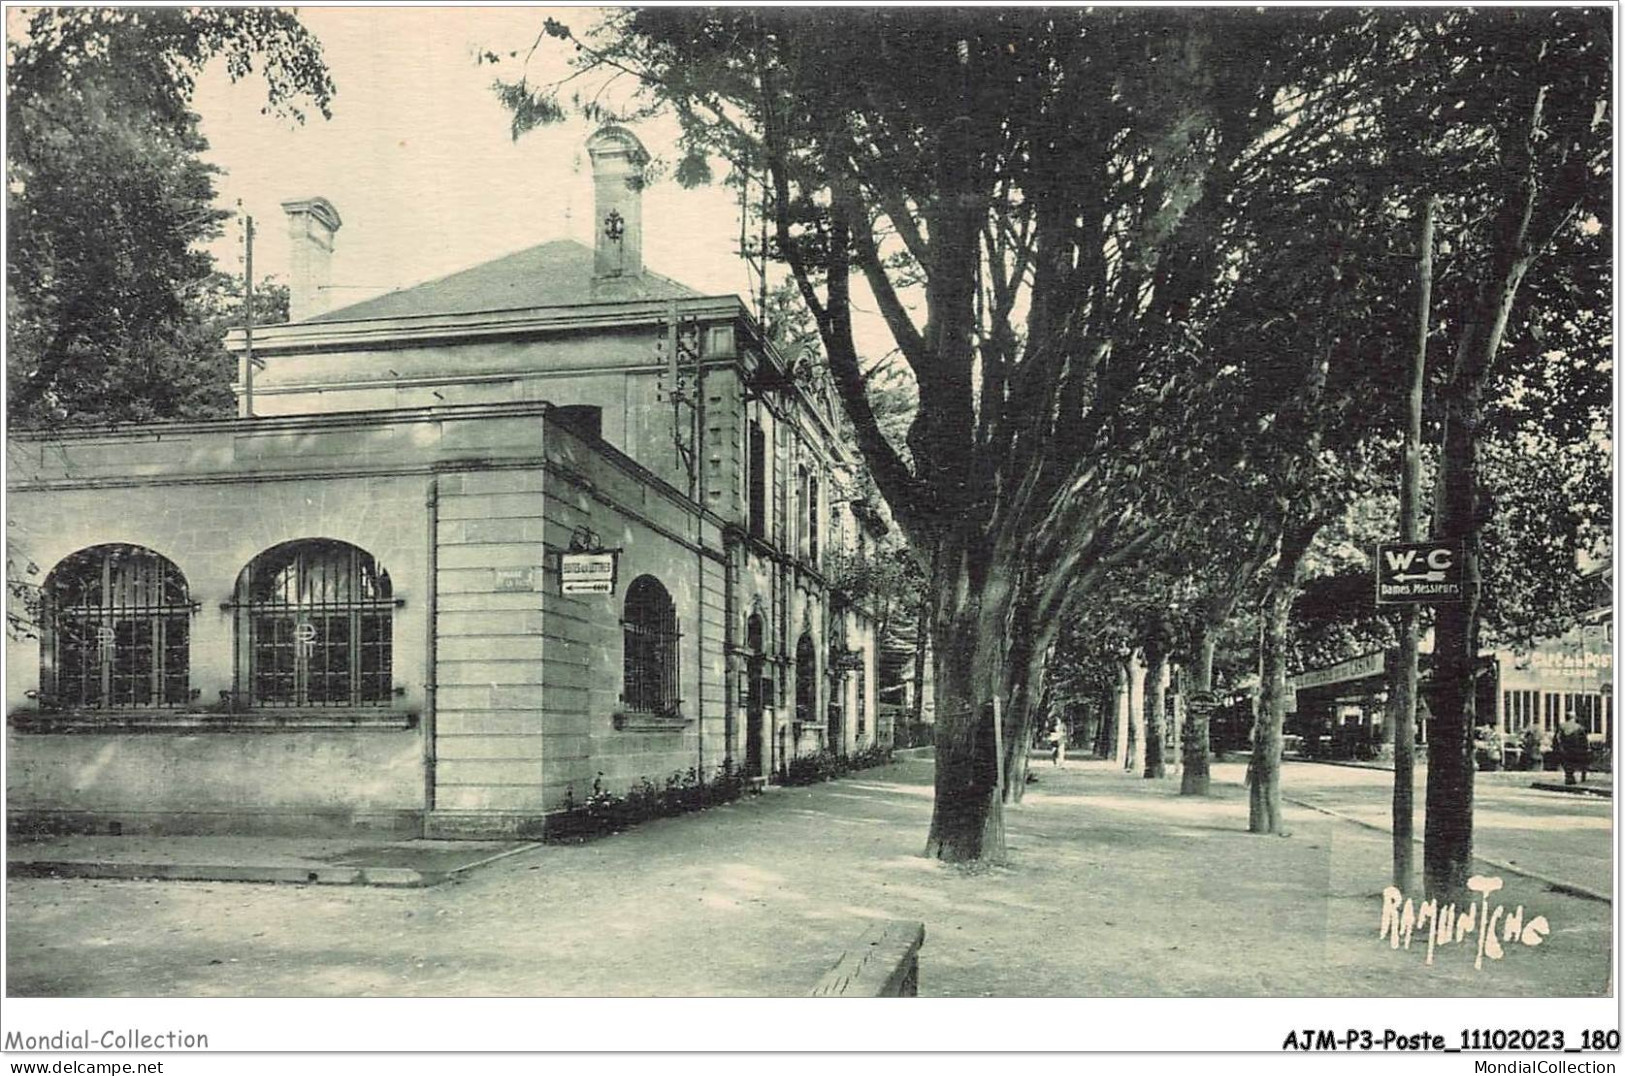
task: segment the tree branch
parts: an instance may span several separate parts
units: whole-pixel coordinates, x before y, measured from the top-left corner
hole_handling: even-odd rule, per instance
[[[904,307],[882,265],[867,216],[856,202],[842,189],[833,194],[832,208],[841,218],[853,240],[853,252],[900,352],[917,376],[930,361],[924,338]]]

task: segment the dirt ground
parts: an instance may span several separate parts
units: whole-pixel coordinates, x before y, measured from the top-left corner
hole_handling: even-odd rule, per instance
[[[453,884],[420,890],[246,884],[22,879],[8,881],[8,993],[25,996],[803,996],[872,917],[922,919],[921,994],[959,996],[1588,996],[1608,993],[1612,909],[1509,875],[1496,901],[1548,919],[1551,933],[1538,948],[1508,945],[1504,958],[1475,969],[1472,939],[1438,948],[1429,966],[1421,931],[1409,949],[1392,950],[1377,934],[1389,854],[1387,836],[1289,805],[1290,838],[1249,836],[1243,788],[1220,782],[1209,799],[1180,798],[1177,779],[1147,783],[1103,764],[1034,765],[1040,780],[1008,815],[1010,865],[969,873],[921,857],[931,804],[931,763],[911,760],[813,788],[775,789],[757,798],[576,846],[551,846],[498,861]]]

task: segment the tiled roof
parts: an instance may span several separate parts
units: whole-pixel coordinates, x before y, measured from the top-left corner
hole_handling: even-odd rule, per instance
[[[596,302],[700,297],[699,293],[670,279],[647,271],[640,277],[613,281],[613,291],[598,290],[593,287],[594,251],[573,240],[557,240],[532,247],[441,278],[372,298],[307,319],[311,323],[320,323],[592,304]]]

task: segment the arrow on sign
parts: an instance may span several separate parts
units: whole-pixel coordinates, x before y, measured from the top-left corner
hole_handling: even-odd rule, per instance
[[[1392,577],[1393,582],[1444,582],[1446,578],[1446,573],[1442,571],[1421,572],[1423,573],[1400,574]]]

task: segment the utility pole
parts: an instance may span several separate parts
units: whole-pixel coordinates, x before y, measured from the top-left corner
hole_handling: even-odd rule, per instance
[[[1414,774],[1419,632],[1417,605],[1405,604],[1400,611],[1400,639],[1396,675],[1391,689],[1394,732],[1393,849],[1393,883],[1404,893],[1414,870]],[[1417,278],[1417,335],[1406,405],[1406,424],[1400,487],[1399,524],[1401,543],[1419,542],[1419,502],[1421,421],[1431,300],[1433,237],[1436,197],[1427,196],[1422,209]]]
[[[253,217],[249,215],[245,219],[245,355],[243,375],[245,417],[254,417],[253,392],[254,375],[257,361],[253,352],[254,306],[254,282],[253,261],[254,227]]]

